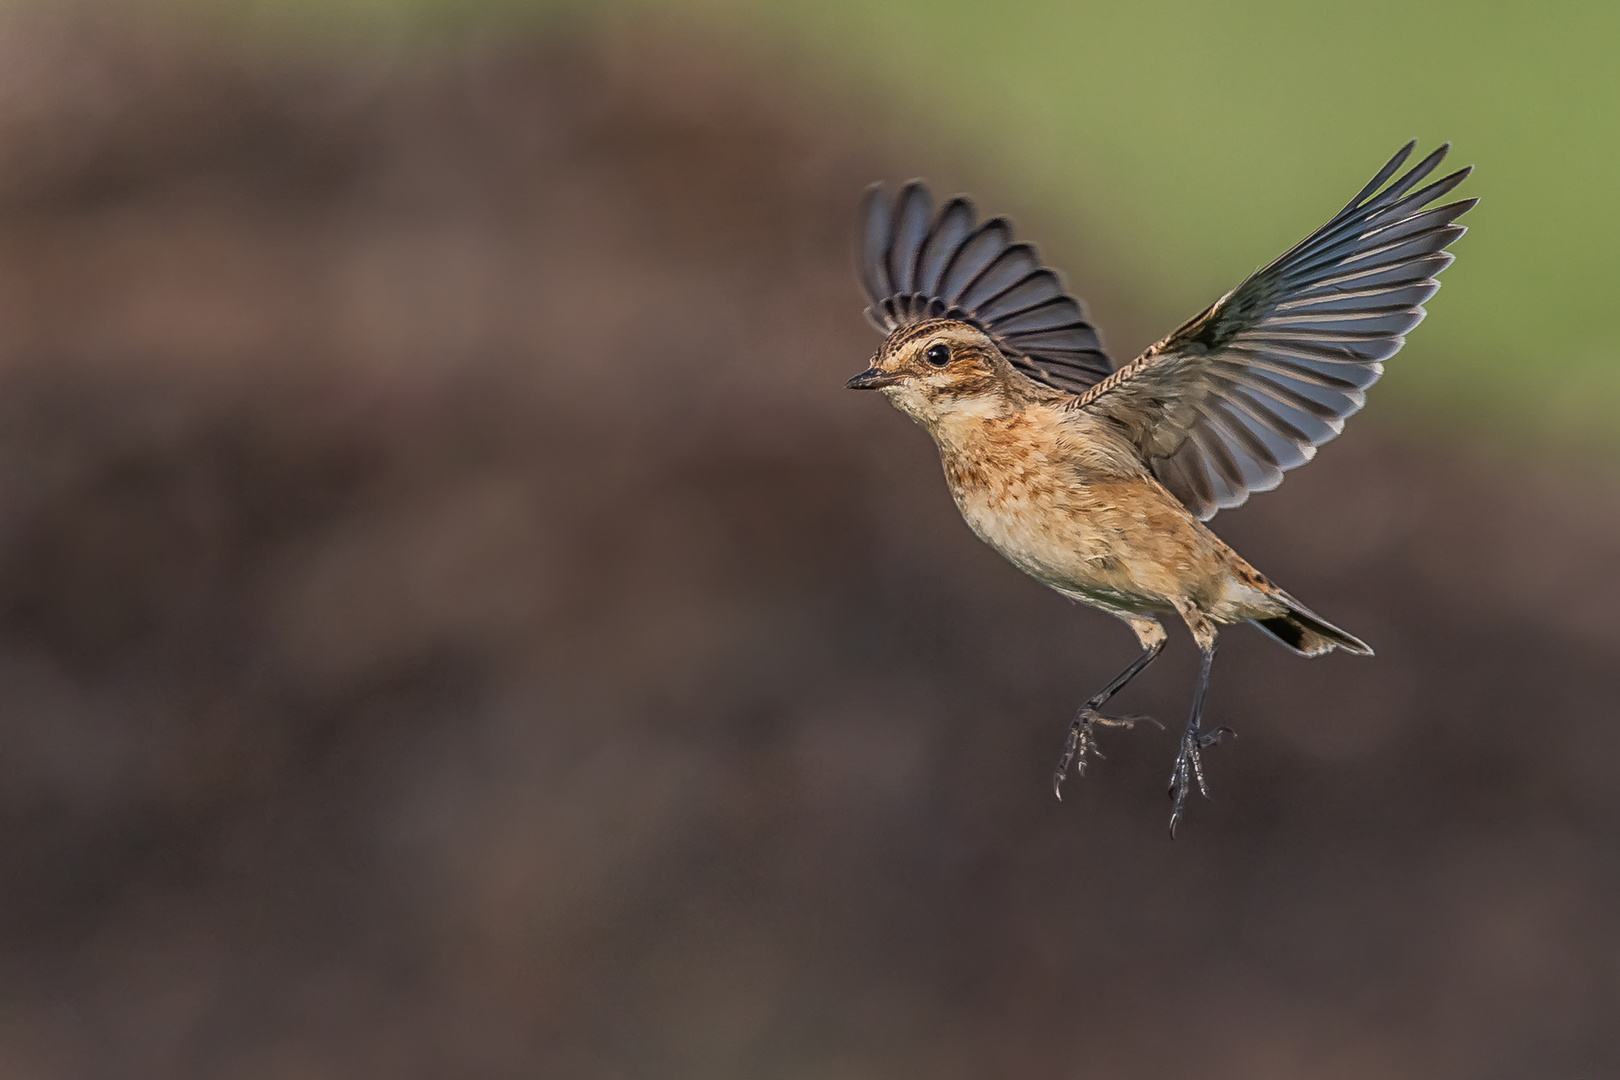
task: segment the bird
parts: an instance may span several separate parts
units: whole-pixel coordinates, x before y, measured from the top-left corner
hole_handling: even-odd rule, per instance
[[[1069,726],[1053,777],[1057,799],[1071,767],[1082,777],[1100,727],[1129,727],[1142,718],[1105,716],[1103,706],[1160,655],[1168,635],[1161,618],[1179,617],[1202,653],[1191,703],[1169,781],[1172,840],[1192,789],[1209,798],[1202,754],[1232,730],[1201,726],[1220,629],[1247,622],[1297,654],[1312,658],[1337,650],[1371,657],[1372,647],[1314,613],[1256,569],[1206,525],[1213,516],[1271,488],[1338,434],[1418,322],[1465,227],[1456,222],[1478,199],[1438,203],[1470,174],[1472,165],[1423,184],[1449,153],[1447,142],[1397,177],[1418,143],[1410,141],[1328,222],[1128,363],[1115,365],[1082,304],[1003,216],[980,221],[973,199],[961,194],[935,208],[927,184],[913,179],[891,198],[881,182],[868,187],[859,211],[858,263],[868,319],[885,339],[847,388],[876,391],[927,431],[937,445],[949,491],[971,531],[1018,568],[1058,593],[1119,618],[1134,632],[1141,651],[1129,665],[1080,706]]]

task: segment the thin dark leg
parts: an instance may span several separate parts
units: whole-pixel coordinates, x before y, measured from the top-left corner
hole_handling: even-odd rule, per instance
[[[1206,735],[1200,733],[1200,723],[1216,647],[1213,641],[1203,652],[1200,673],[1193,698],[1189,720],[1182,738],[1180,750],[1169,782],[1169,791],[1174,803],[1169,827],[1172,838],[1177,824],[1181,817],[1189,790],[1194,782],[1205,799],[1209,797],[1202,769],[1201,750],[1218,743],[1225,734],[1235,734],[1230,728],[1221,727]]]
[[[1163,649],[1165,643],[1162,639],[1146,647],[1137,658],[1080,708],[1071,724],[1062,753],[1054,774],[1054,793],[1061,802],[1061,786],[1071,765],[1078,758],[1077,773],[1083,774],[1087,751],[1096,752],[1100,758],[1092,733],[1093,726],[1132,727],[1139,718],[1113,718],[1101,716],[1098,711],[1105,703],[1151,663]]]

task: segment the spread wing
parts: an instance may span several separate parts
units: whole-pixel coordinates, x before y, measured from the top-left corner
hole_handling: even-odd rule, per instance
[[[1056,272],[1043,266],[1033,245],[1014,242],[1011,222],[998,216],[979,223],[973,202],[965,197],[951,198],[935,214],[929,189],[917,180],[904,185],[892,201],[882,186],[874,183],[867,191],[861,208],[860,269],[862,282],[871,302],[865,314],[884,333],[930,319],[946,317],[970,323],[991,337],[1013,365],[1031,377],[1068,393],[1081,393],[1115,370],[1079,300],[1067,294]]]
[[[1444,159],[1450,144],[1441,146],[1393,183],[1388,183],[1411,154],[1416,141],[1409,143],[1327,224],[1135,360],[1083,393],[1075,405],[1106,416],[1127,430],[1162,483],[1202,520],[1279,485],[1285,471],[1307,462],[1364,403],[1364,391],[1382,375],[1382,363],[1404,345],[1404,336],[1426,315],[1422,305],[1439,287],[1434,277],[1454,259],[1445,249],[1466,230],[1453,222],[1478,201],[1469,199],[1424,209],[1459,185],[1472,169],[1467,167],[1413,191]]]

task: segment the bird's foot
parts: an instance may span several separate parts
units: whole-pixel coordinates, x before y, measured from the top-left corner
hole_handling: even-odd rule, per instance
[[[1200,794],[1208,800],[1209,795],[1202,768],[1201,751],[1220,742],[1224,735],[1237,735],[1231,728],[1223,726],[1203,735],[1197,726],[1189,725],[1183,736],[1180,749],[1169,783],[1169,794],[1174,803],[1169,825],[1170,835],[1174,838],[1176,826],[1182,816],[1186,799],[1194,783]]]
[[[1118,717],[1105,717],[1088,705],[1081,708],[1072,722],[1053,778],[1054,794],[1061,802],[1061,786],[1072,764],[1077,775],[1083,776],[1088,752],[1094,754],[1100,759],[1104,757],[1097,745],[1093,732],[1096,727],[1130,728],[1143,721],[1162,727],[1159,722],[1148,716]]]

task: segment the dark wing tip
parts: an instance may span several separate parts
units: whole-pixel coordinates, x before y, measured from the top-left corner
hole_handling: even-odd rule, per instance
[[[896,195],[895,204],[897,208],[906,204],[909,199],[919,196],[931,202],[931,193],[926,183],[920,178],[911,178],[900,187]]]
[[[858,216],[857,258],[859,275],[863,286],[874,307],[881,307],[883,300],[891,294],[885,261],[893,207],[883,183],[879,181],[867,186],[860,201]]]
[[[1410,156],[1419,141],[1414,137],[1395,153],[1375,175],[1347,205],[1346,210],[1357,206],[1379,189],[1394,175]]]
[[[889,223],[889,240],[885,263],[890,286],[897,294],[909,294],[915,291],[914,279],[917,257],[926,238],[927,230],[934,216],[932,194],[923,180],[914,178],[903,186],[897,196]]]

